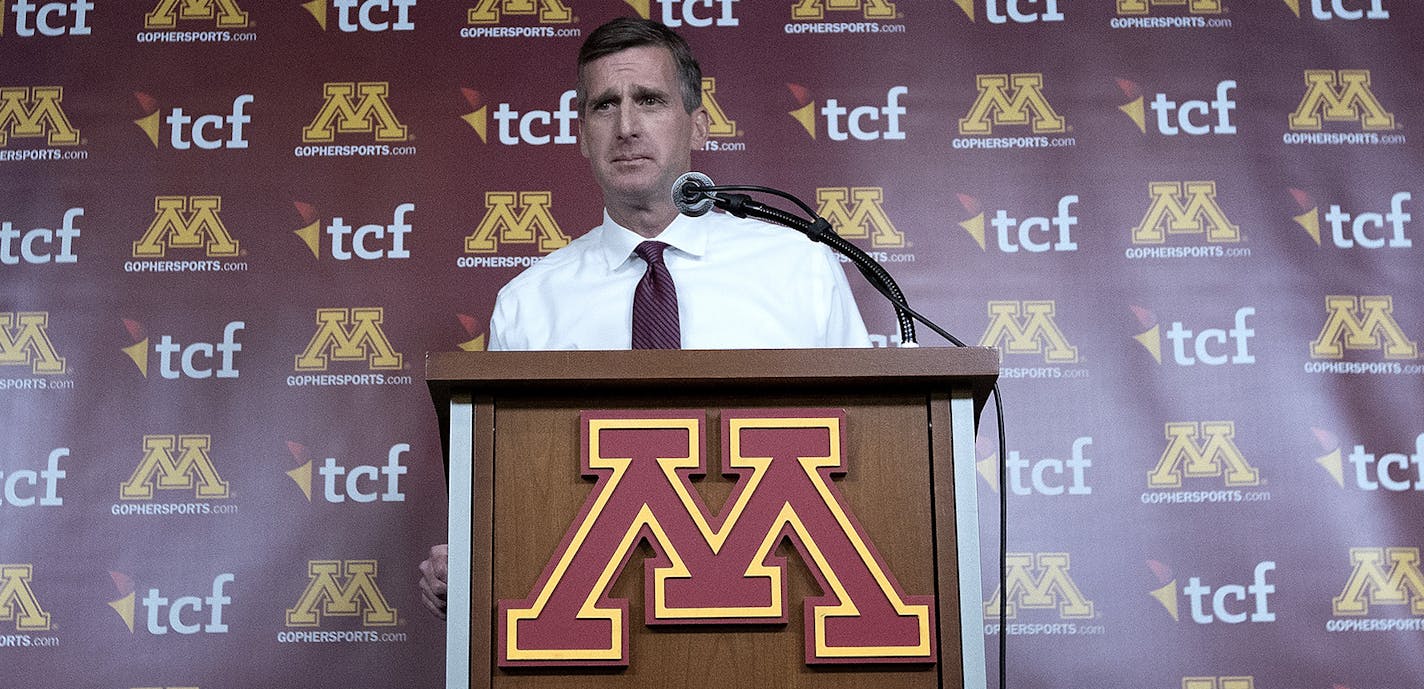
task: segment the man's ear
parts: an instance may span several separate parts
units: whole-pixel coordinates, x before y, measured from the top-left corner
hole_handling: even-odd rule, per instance
[[[702,150],[709,137],[710,123],[710,116],[704,106],[699,106],[696,110],[691,113],[693,124],[690,143],[691,150],[696,151]]]

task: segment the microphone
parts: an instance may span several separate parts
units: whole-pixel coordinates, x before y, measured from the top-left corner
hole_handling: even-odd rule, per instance
[[[671,192],[673,202],[681,214],[695,217],[705,214],[712,206],[714,202],[714,196],[703,188],[712,186],[712,180],[706,175],[699,172],[691,171],[685,173],[678,177],[673,186]]]

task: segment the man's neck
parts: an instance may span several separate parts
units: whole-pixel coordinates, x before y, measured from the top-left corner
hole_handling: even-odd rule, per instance
[[[635,207],[606,205],[606,210],[613,221],[639,235],[649,239],[655,238],[673,222],[679,214],[675,206],[670,203],[656,204],[647,207]]]

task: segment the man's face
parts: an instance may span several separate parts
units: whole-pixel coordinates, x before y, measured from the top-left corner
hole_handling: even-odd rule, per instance
[[[674,60],[669,50],[655,46],[639,46],[608,55],[584,65],[583,75],[586,98],[580,114],[580,150],[589,159],[594,177],[604,193],[606,206],[644,210],[660,203],[670,203],[670,190],[677,177],[690,169],[690,151],[701,148],[707,139],[708,115],[701,106],[689,114],[684,108]]]

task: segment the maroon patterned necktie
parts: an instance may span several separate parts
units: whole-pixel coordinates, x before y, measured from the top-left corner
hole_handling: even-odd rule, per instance
[[[681,349],[681,340],[677,298],[675,285],[663,259],[663,254],[669,245],[656,241],[644,241],[634,249],[634,253],[646,262],[647,270],[635,289],[632,313],[632,349]]]

